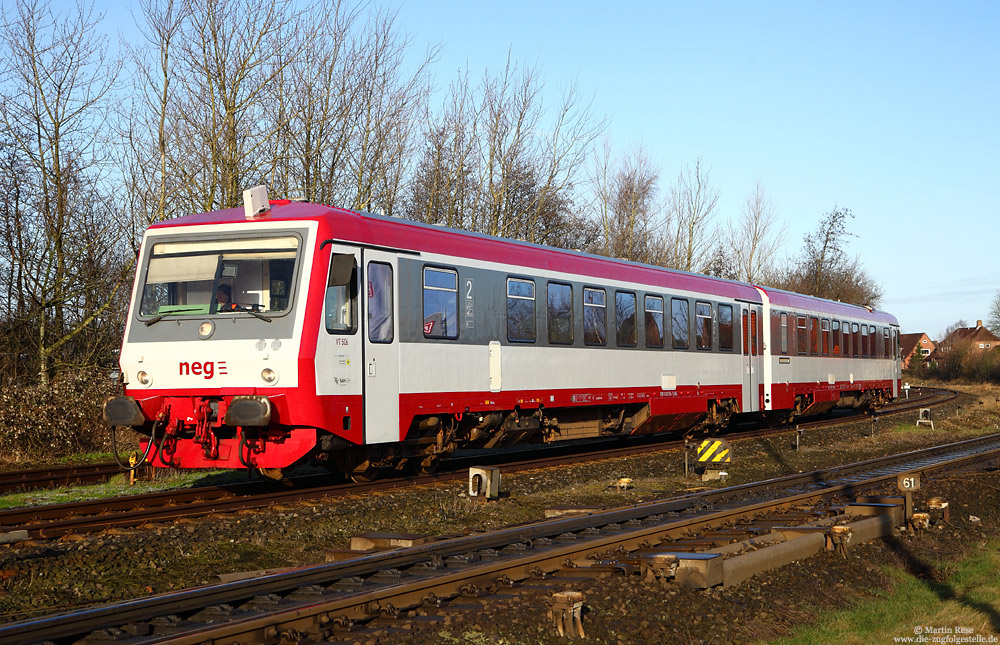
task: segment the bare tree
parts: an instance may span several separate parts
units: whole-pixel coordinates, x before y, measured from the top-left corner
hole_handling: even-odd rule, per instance
[[[574,187],[594,142],[606,128],[606,120],[595,118],[592,113],[592,101],[585,101],[574,82],[563,93],[547,137],[539,138],[535,167],[538,184],[533,208],[526,226],[527,230],[526,240],[534,242],[549,241],[560,237],[559,226],[572,227],[570,220],[578,219],[558,216],[567,202],[567,195]]]
[[[535,78],[536,69],[519,69],[508,54],[506,66],[498,77],[487,73],[483,83],[482,131],[480,135],[480,191],[473,224],[475,230],[502,237],[519,237],[518,233],[524,230],[521,220],[525,204],[517,199],[524,195],[518,183],[528,177],[530,138],[541,114],[538,96],[541,89]]]
[[[371,16],[362,37],[354,44],[353,57],[361,62],[354,71],[357,88],[352,105],[353,129],[349,151],[352,185],[344,203],[357,210],[379,210],[392,215],[399,198],[404,174],[408,168],[412,143],[412,127],[426,99],[429,88],[426,78],[427,67],[437,55],[434,49],[429,50],[415,72],[404,76],[404,55],[410,45],[409,39],[394,27],[395,14],[382,11]]]
[[[405,213],[413,219],[456,226],[495,235],[554,245],[589,245],[595,237],[593,226],[585,225],[573,199],[573,191],[583,174],[583,166],[594,138],[604,129],[604,121],[593,118],[590,104],[582,99],[573,84],[564,91],[557,110],[551,114],[545,111],[536,70],[520,67],[508,56],[504,70],[496,75],[487,70],[479,87],[472,88],[467,71],[452,83],[443,108],[437,117],[428,114],[421,152],[409,189]]]
[[[880,287],[862,266],[859,258],[847,255],[847,239],[853,235],[847,227],[848,220],[854,217],[850,210],[836,208],[823,216],[814,232],[805,236],[803,248],[800,255],[776,282],[777,286],[809,295],[871,307],[877,306],[882,294]]]
[[[122,106],[126,111],[120,120],[118,158],[125,186],[120,202],[126,205],[133,240],[151,222],[164,220],[173,215],[167,207],[177,186],[170,179],[174,124],[179,117],[172,108],[177,78],[175,59],[178,38],[189,14],[182,0],[141,0],[139,5],[142,21],[137,25],[144,42],[139,46],[123,43],[131,58],[135,70],[131,95],[135,102]]]
[[[243,189],[267,176],[274,163],[272,142],[280,127],[268,110],[267,97],[275,95],[282,72],[307,44],[307,40],[295,36],[310,30],[305,11],[297,8],[292,0],[220,0],[209,3],[192,3],[176,35],[175,76],[178,90],[170,100],[174,104],[175,160],[171,172],[190,209],[207,210],[239,205]]]
[[[475,102],[467,71],[453,81],[440,113],[435,116],[428,111],[425,118],[428,124],[423,136],[424,142],[410,186],[405,213],[407,217],[420,221],[454,227],[463,227],[469,224],[476,195],[474,176],[477,171],[477,129],[480,117],[480,109]]]
[[[603,234],[601,252],[609,256],[643,262],[656,262],[662,259],[661,239],[664,213],[657,201],[659,171],[654,166],[643,149],[636,149],[619,161],[615,160],[609,142],[606,141],[596,161],[592,177],[595,196],[595,207]]]
[[[709,182],[710,171],[704,168],[700,157],[692,165],[682,170],[668,197],[668,206],[674,230],[672,237],[673,251],[668,261],[669,265],[687,271],[695,271],[701,269],[705,264],[711,249],[712,223],[719,197],[719,191],[711,186]]]
[[[783,233],[779,230],[772,203],[758,181],[755,185],[753,193],[745,200],[737,220],[728,222],[726,238],[732,253],[736,279],[753,284],[767,282],[773,277],[775,256],[783,241]]]
[[[18,275],[19,287],[25,291],[22,316],[31,320],[36,333],[31,340],[37,359],[37,376],[44,385],[63,362],[61,351],[109,307],[123,280],[121,272],[94,273],[86,263],[107,258],[98,244],[111,243],[103,238],[108,224],[100,215],[102,198],[97,186],[102,158],[98,138],[106,111],[105,103],[120,68],[117,62],[107,58],[107,42],[96,34],[98,18],[83,3],[64,14],[54,14],[48,4],[39,0],[17,0],[0,30],[1,66],[0,121],[19,157],[24,173],[17,179],[20,203],[7,213],[16,219],[8,223],[18,229],[18,239],[8,238],[8,250]]]
[[[993,297],[987,317],[986,325],[989,330],[996,335],[1000,336],[1000,291],[997,291]]]

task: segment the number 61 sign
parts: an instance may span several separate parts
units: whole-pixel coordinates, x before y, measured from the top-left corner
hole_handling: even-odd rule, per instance
[[[920,487],[920,477],[919,473],[898,474],[897,481],[897,488],[902,492],[916,492]]]

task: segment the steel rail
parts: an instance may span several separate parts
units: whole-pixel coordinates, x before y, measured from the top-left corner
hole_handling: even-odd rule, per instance
[[[529,458],[511,462],[503,461],[518,453],[505,453],[454,458],[446,462],[444,473],[393,478],[369,483],[350,483],[314,486],[307,482],[323,481],[322,475],[303,478],[305,483],[290,490],[274,491],[270,482],[252,482],[151,493],[100,500],[38,506],[0,511],[0,526],[4,530],[27,530],[30,538],[53,538],[68,534],[115,528],[133,527],[152,522],[169,521],[183,517],[190,518],[318,498],[342,496],[461,480],[466,476],[465,469],[472,465],[503,464],[507,473],[562,466],[618,457],[675,450],[684,446],[684,439],[662,440],[639,438],[637,444],[580,452],[581,445],[548,447],[528,452]],[[727,438],[737,440],[790,432],[792,427],[780,427],[727,434]],[[797,427],[813,429],[860,421],[855,417],[799,423]],[[912,405],[899,410],[882,410],[880,414],[890,414],[929,404],[911,401]],[[936,404],[946,403],[957,397],[957,392],[943,391],[947,395]],[[542,456],[530,457],[533,452]]]
[[[73,484],[105,481],[117,474],[124,472],[117,464],[109,463],[99,463],[84,465],[53,466],[45,468],[6,471],[0,472],[0,494]]]
[[[316,624],[363,622],[420,604],[559,570],[569,562],[599,557],[620,548],[628,551],[656,544],[660,539],[696,528],[714,527],[763,511],[794,506],[839,494],[850,496],[895,480],[898,474],[960,467],[1000,456],[1000,434],[797,475],[612,509],[581,517],[549,520],[488,533],[470,535],[257,578],[181,591],[0,626],[0,644],[76,639],[99,629],[114,629],[131,624],[136,631],[128,642],[234,642],[277,641],[267,629],[314,629]],[[177,615],[193,615],[206,608],[228,607],[234,615],[221,624],[187,623]],[[379,573],[396,572],[374,589],[336,590],[337,581],[360,581],[358,587],[370,586]],[[270,612],[262,608],[232,609],[238,605],[256,602],[275,605]],[[305,595],[301,600],[288,600],[297,590]],[[163,633],[156,633],[148,621],[154,620]]]

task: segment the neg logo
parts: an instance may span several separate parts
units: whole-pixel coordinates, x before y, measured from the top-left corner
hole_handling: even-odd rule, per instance
[[[202,376],[206,379],[212,379],[215,374],[223,375],[227,375],[227,368],[225,360],[216,362],[210,361],[199,362],[196,361],[192,362],[179,362],[179,375],[184,376],[193,375]]]

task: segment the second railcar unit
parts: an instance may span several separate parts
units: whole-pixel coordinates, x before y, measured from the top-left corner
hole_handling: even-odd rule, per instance
[[[735,415],[755,414],[784,419],[841,406],[876,404],[899,393],[898,321],[887,313],[731,281],[307,203],[281,201],[178,218],[151,226],[142,243],[121,357],[127,390],[105,405],[108,423],[129,426],[150,437],[153,463],[185,467],[285,467],[308,457],[364,479],[385,468],[431,468],[458,447],[493,447],[523,442],[687,430],[702,424],[723,426]]]

